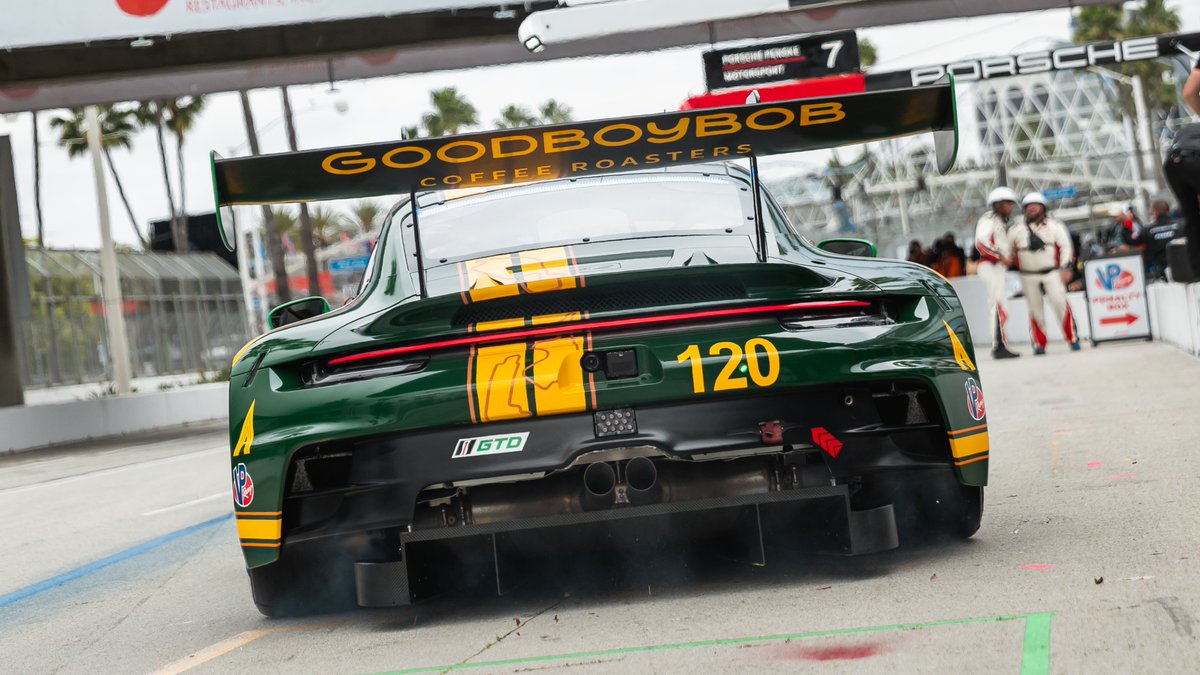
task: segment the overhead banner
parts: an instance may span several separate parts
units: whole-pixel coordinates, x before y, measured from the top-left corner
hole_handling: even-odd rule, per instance
[[[703,54],[706,83],[709,91],[727,88],[791,80],[806,79],[859,71],[859,53],[855,31],[842,31],[796,39],[758,43],[743,47],[708,51]]]
[[[495,6],[499,3],[480,0],[33,0],[26,2],[7,0],[0,15],[0,50],[34,46],[83,43],[115,39],[135,39],[141,37],[241,29],[255,27],[353,19],[366,17]]]
[[[963,60],[951,63],[918,67],[907,70],[867,74],[867,89],[886,89],[932,83],[949,73],[960,83],[1089,67],[1155,59],[1183,55],[1200,50],[1200,32],[1135,38],[1126,40],[1097,42],[1022,53]]]
[[[1089,260],[1085,262],[1084,273],[1091,339],[1093,343],[1116,340],[1133,339],[1147,339],[1151,336],[1143,262],[1140,255],[1124,255]]]

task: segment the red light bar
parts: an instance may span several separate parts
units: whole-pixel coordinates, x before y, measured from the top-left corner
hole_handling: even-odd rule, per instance
[[[788,82],[777,85],[750,87],[704,94],[687,99],[681,106],[680,110],[691,110],[744,105],[752,92],[757,90],[762,103],[866,92],[865,76],[861,73],[848,74]]]
[[[339,357],[329,361],[329,366],[335,366],[419,352],[425,352],[503,342],[510,342],[583,331],[599,331],[702,320],[756,315],[801,310],[869,307],[871,302],[850,300],[821,301],[749,307],[719,309],[620,319],[586,321],[536,328],[476,334],[465,337],[396,347]]]

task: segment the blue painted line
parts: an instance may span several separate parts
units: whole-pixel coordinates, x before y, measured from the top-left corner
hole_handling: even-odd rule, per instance
[[[134,557],[144,554],[171,542],[209,528],[231,519],[235,515],[231,512],[221,516],[172,532],[96,561],[16,591],[0,596],[0,608],[62,585]]]

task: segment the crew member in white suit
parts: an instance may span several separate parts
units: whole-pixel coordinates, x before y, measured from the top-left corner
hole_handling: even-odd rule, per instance
[[[1031,192],[1023,199],[1024,219],[1009,230],[1009,244],[1020,272],[1023,291],[1028,304],[1031,327],[1031,335],[1035,355],[1044,355],[1047,340],[1044,305],[1048,301],[1057,319],[1061,322],[1063,334],[1071,349],[1078,351],[1080,347],[1076,325],[1067,301],[1064,273],[1068,269],[1073,256],[1072,242],[1066,226],[1058,220],[1048,217],[1045,197],[1039,192]]]
[[[988,298],[992,340],[992,356],[997,359],[1014,358],[1020,355],[1008,349],[1006,327],[1008,315],[1006,305],[1006,272],[1012,264],[1008,233],[1012,215],[1018,201],[1017,193],[1002,185],[991,191],[988,197],[989,211],[978,219],[974,243],[980,255],[977,274],[984,284]]]

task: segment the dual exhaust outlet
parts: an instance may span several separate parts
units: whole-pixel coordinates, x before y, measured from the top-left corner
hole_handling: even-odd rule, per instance
[[[640,505],[661,501],[661,488],[658,478],[658,471],[653,461],[644,457],[636,457],[621,464],[599,462],[588,465],[583,473],[583,505],[588,510],[597,510],[622,505]],[[623,474],[619,477],[618,470]]]

